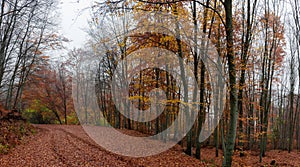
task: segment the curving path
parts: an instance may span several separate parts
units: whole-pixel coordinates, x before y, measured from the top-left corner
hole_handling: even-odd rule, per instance
[[[130,167],[135,166],[206,166],[204,163],[197,160],[182,153],[180,149],[173,148],[165,152],[155,156],[140,158],[131,158],[114,154],[105,150],[93,142],[82,129],[80,126],[70,126],[48,125],[35,125],[37,129],[37,134],[27,138],[25,143],[11,150],[9,154],[0,156],[0,167],[31,166],[29,167],[42,166],[68,167],[83,166],[98,166],[113,167],[126,166]]]

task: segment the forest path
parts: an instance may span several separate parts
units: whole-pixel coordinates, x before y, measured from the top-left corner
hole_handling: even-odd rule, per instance
[[[180,150],[173,148],[165,152],[158,155],[142,158],[133,158],[117,155],[105,150],[98,145],[91,139],[88,136],[80,126],[68,125],[70,126],[50,125],[35,125],[38,133],[26,139],[25,144],[18,145],[18,146],[10,151],[9,154],[0,156],[0,167],[13,166],[54,166],[61,167],[84,166],[107,166],[111,167],[128,166],[202,166],[206,166],[204,163],[191,157],[187,156]]]

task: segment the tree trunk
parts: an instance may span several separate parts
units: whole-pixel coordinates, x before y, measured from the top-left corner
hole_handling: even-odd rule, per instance
[[[236,136],[237,121],[238,115],[238,103],[236,79],[236,70],[234,49],[233,38],[233,28],[232,7],[232,0],[225,0],[224,4],[226,15],[226,27],[225,25],[226,31],[227,51],[227,55],[226,55],[228,63],[229,81],[230,106],[230,117],[229,128],[228,133],[226,137],[225,150],[223,164],[223,166],[231,166]]]

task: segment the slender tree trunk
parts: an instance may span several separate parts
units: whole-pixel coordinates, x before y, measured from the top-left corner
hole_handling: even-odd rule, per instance
[[[240,119],[239,122],[239,145],[242,149],[243,145],[243,142],[240,141],[244,139],[242,137],[244,132],[243,131],[243,95],[244,87],[246,80],[246,73],[248,61],[248,51],[250,48],[252,36],[252,28],[254,17],[254,12],[256,8],[256,6],[257,0],[254,1],[252,9],[253,7],[253,12],[251,12],[251,1],[249,0],[247,0],[247,9],[246,28],[246,33],[244,36],[244,29],[243,32],[242,46],[241,63],[241,71],[239,84],[238,101],[238,107]]]

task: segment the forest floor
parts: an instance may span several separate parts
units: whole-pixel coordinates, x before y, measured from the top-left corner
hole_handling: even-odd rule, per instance
[[[153,156],[142,158],[133,158],[117,155],[108,151],[107,151],[95,143],[84,131],[81,126],[69,125],[70,126],[50,125],[35,125],[37,134],[28,136],[25,138],[23,143],[13,148],[6,154],[0,154],[0,167],[17,166],[55,166],[59,167],[86,166],[108,166],[112,167],[127,166],[147,166],[151,167],[162,166],[212,166],[220,166],[222,161],[222,154],[220,151],[220,157],[215,158],[215,150],[213,149],[204,148],[201,150],[202,162],[196,159],[188,156],[183,153],[183,149],[178,145],[167,151]],[[270,163],[274,159],[276,163],[275,166],[300,166],[300,152],[293,152],[289,154],[286,152],[276,150],[267,152],[267,156],[263,159],[263,163],[259,163],[258,152],[245,152],[245,157],[240,157],[236,154],[233,159],[233,166],[271,166]],[[131,131],[126,132],[127,133],[135,133]]]

